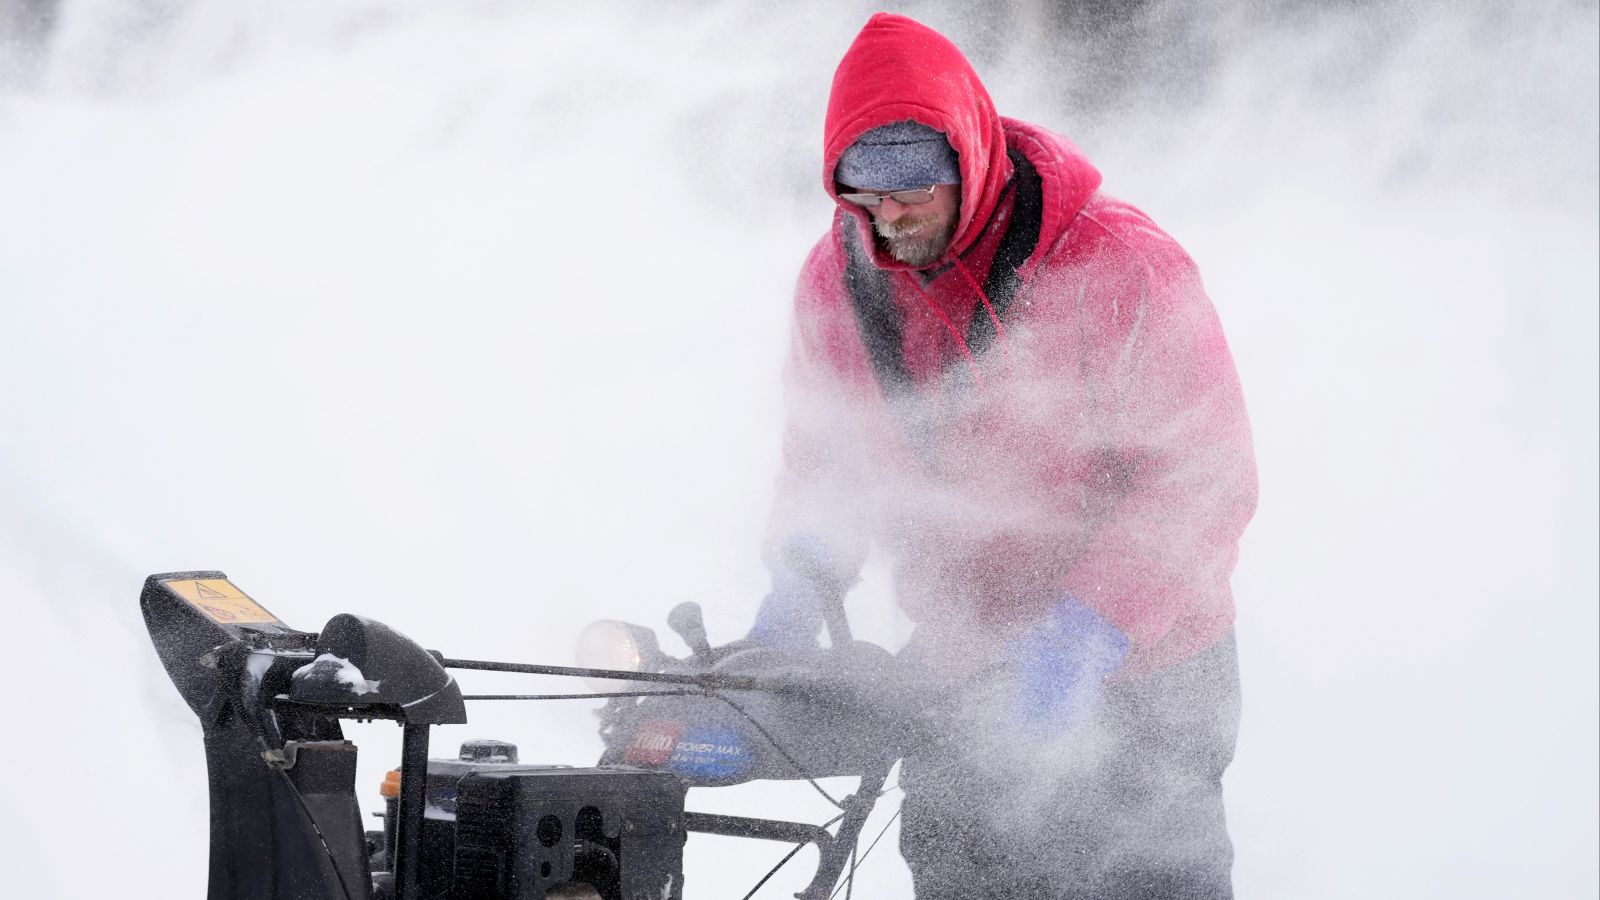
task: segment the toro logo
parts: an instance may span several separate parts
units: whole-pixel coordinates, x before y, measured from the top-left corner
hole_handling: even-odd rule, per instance
[[[668,763],[684,730],[683,722],[654,720],[642,723],[635,731],[624,757],[627,763],[646,766],[662,766]]]

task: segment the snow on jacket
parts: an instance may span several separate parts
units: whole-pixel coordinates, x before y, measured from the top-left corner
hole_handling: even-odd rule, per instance
[[[844,568],[855,571],[873,544],[894,559],[898,600],[919,627],[919,638],[976,659],[1017,635],[1070,593],[1131,637],[1132,651],[1120,675],[1146,674],[1185,660],[1226,636],[1235,617],[1229,582],[1242,532],[1255,507],[1256,475],[1248,421],[1229,349],[1191,258],[1141,211],[1099,192],[1100,174],[1071,142],[1042,128],[1000,117],[970,64],[948,39],[906,17],[879,13],[865,26],[837,69],[826,118],[823,184],[838,201],[833,173],[840,154],[870,128],[910,118],[943,131],[959,154],[962,179],[959,221],[945,261],[918,272],[890,258],[875,243],[866,211],[840,201],[834,228],[812,249],[799,278],[786,390],[787,424],[773,535],[806,532],[827,542]],[[969,356],[963,340],[975,316],[989,317],[983,290],[1000,238],[1017,207],[1018,183],[1007,150],[1025,157],[1040,182],[1039,236],[992,342]],[[888,391],[875,369],[847,283],[848,239],[886,276],[899,328],[908,391]]]

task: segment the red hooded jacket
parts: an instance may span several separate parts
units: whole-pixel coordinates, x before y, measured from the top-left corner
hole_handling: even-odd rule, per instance
[[[812,250],[799,277],[787,388],[785,458],[773,534],[808,533],[825,541],[844,567],[855,569],[874,543],[893,556],[899,600],[932,647],[975,660],[1019,634],[1066,594],[1079,598],[1129,636],[1133,647],[1120,675],[1145,674],[1187,659],[1227,635],[1235,615],[1228,581],[1257,496],[1254,457],[1241,391],[1218,319],[1188,254],[1139,210],[1099,193],[1100,174],[1068,140],[1036,126],[1000,117],[974,70],[952,42],[909,18],[879,13],[868,22],[837,69],[826,118],[823,181],[837,201],[833,172],[841,154],[866,130],[909,118],[943,131],[960,157],[962,206],[946,261],[915,273],[876,246],[866,211],[840,201],[834,228]],[[847,282],[848,239],[864,251],[855,265],[879,269],[898,320],[900,357],[910,388],[896,393],[883,385]],[[1020,267],[1010,304],[992,318],[984,285],[1021,190],[1007,151],[1020,154],[1039,177],[1039,239]],[[994,340],[971,352],[964,339],[975,315],[998,320]]]

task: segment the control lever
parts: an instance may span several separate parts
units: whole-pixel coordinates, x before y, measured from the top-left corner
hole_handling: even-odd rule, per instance
[[[675,606],[668,614],[667,624],[684,642],[690,648],[696,661],[707,667],[711,666],[713,659],[700,605],[693,601],[686,601]]]

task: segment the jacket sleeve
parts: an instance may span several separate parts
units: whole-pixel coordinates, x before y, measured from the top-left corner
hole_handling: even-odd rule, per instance
[[[877,389],[864,368],[867,364],[843,286],[843,263],[830,234],[814,248],[802,269],[796,287],[790,346],[784,377],[785,418],[781,468],[765,544],[765,556],[769,569],[781,566],[783,549],[798,539],[817,550],[827,567],[843,581],[855,578],[869,550],[860,494],[868,485],[861,435],[869,404],[882,401],[869,392]]]
[[[1097,527],[1068,575],[1066,588],[1127,634],[1145,667],[1158,667],[1202,648],[1183,645],[1197,634],[1218,636],[1232,624],[1233,608],[1229,579],[1237,558],[1239,539],[1256,506],[1257,480],[1251,435],[1239,381],[1217,316],[1191,260],[1174,243],[1126,268],[1094,306],[1081,312],[1089,340],[1085,360],[1099,434],[1068,466],[1092,500]]]

